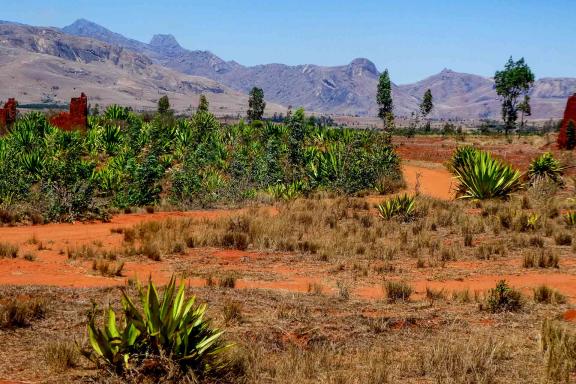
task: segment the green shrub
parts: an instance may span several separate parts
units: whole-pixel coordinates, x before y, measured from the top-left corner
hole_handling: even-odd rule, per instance
[[[227,363],[222,352],[230,346],[222,343],[222,331],[213,328],[205,317],[207,305],[195,305],[196,298],[192,297],[186,302],[183,282],[176,291],[176,280],[173,276],[165,290],[161,298],[153,283],[149,282],[147,288],[139,288],[139,298],[141,310],[129,296],[126,291],[122,289],[122,321],[118,326],[115,310],[108,308],[108,319],[103,328],[98,328],[94,314],[89,318],[88,332],[91,350],[85,351],[86,355],[112,369],[118,374],[127,374],[130,370],[139,368],[145,361],[149,363],[155,359],[167,358],[180,368],[180,376],[185,377],[190,370],[197,378],[205,380],[212,379],[216,380],[224,374]]]
[[[457,194],[459,198],[470,199],[477,199],[506,198],[511,194],[522,188],[521,175],[519,171],[491,156],[488,152],[473,150],[462,150],[460,154],[457,149],[448,167],[455,176],[458,183],[457,188]]]
[[[551,153],[547,152],[534,159],[530,164],[527,174],[528,182],[532,185],[541,181],[549,181],[558,184],[563,184],[562,175],[565,168],[559,161],[555,159]]]
[[[389,220],[395,217],[403,218],[401,219],[405,220],[409,220],[414,215],[415,209],[415,197],[408,196],[407,193],[403,195],[399,195],[389,199],[378,205],[378,209],[380,217],[384,219]]]
[[[489,290],[485,303],[485,309],[492,313],[501,312],[514,312],[519,310],[523,307],[522,296],[520,292],[508,286],[505,280],[502,280],[497,283],[496,287]]]

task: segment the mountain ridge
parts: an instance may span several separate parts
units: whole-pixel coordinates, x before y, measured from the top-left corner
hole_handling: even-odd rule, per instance
[[[302,106],[310,111],[339,115],[376,116],[375,93],[380,72],[374,63],[366,58],[357,58],[346,64],[338,66],[324,66],[312,64],[288,65],[277,63],[245,66],[233,61],[226,61],[207,50],[189,50],[181,46],[172,34],[155,34],[148,44],[126,37],[85,19],[80,19],[59,30],[68,35],[93,39],[129,50],[148,58],[152,63],[186,75],[198,76],[213,80],[245,95],[254,85],[263,88],[267,102],[296,107]],[[494,79],[477,75],[459,72],[445,68],[440,72],[414,83],[406,84],[392,84],[395,112],[398,116],[409,116],[418,110],[418,105],[426,89],[431,89],[434,97],[435,108],[431,116],[436,118],[475,119],[496,119],[500,117],[500,104],[494,89]],[[560,118],[565,106],[565,99],[576,90],[576,78],[565,77],[559,78],[546,77],[537,80],[531,92],[533,118]]]

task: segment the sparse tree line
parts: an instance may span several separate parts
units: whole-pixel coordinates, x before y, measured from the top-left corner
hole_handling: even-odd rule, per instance
[[[531,109],[529,93],[535,81],[535,76],[523,58],[517,61],[510,57],[503,70],[496,72],[494,77],[495,83],[495,90],[501,101],[503,128],[506,134],[518,128],[523,129],[525,125],[525,117],[531,116]],[[385,130],[394,130],[393,96],[389,72],[387,68],[380,76],[377,88],[376,99],[378,106],[378,116],[382,121]],[[419,107],[419,115],[413,112],[410,126],[407,132],[408,136],[420,128],[425,132],[431,132],[431,127],[428,117],[434,108],[432,91],[428,88],[422,97]],[[424,126],[419,126],[420,118],[425,119]],[[520,125],[516,122],[520,113]]]

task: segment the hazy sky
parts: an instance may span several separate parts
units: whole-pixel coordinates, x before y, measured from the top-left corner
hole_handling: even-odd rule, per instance
[[[146,42],[156,33],[172,33],[185,48],[211,51],[226,60],[234,60],[246,65],[269,63],[336,65],[346,64],[356,57],[367,57],[381,70],[388,67],[393,81],[400,84],[419,80],[445,68],[488,76],[501,67],[510,55],[517,57],[524,56],[537,77],[576,77],[576,0],[351,0],[347,1],[331,0],[229,0],[147,1],[125,0],[20,0],[4,2],[0,19],[36,25],[64,27],[80,17],[88,19],[129,37]]]

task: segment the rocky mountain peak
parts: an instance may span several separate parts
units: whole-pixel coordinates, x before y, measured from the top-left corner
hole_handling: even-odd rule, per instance
[[[152,38],[149,44],[153,47],[158,48],[165,50],[177,50],[182,49],[178,42],[174,36],[170,34],[155,34]]]
[[[356,58],[348,65],[348,69],[351,74],[355,76],[360,76],[364,74],[374,75],[378,75],[378,70],[373,62],[366,58]]]

